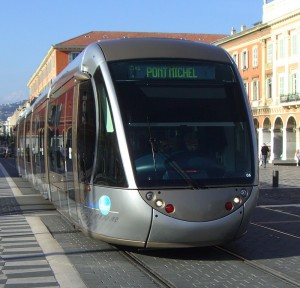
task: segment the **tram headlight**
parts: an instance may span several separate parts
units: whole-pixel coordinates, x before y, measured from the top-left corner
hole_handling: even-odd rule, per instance
[[[236,196],[237,197],[234,197],[233,201],[235,204],[239,204],[241,201],[240,197]]]
[[[159,208],[163,207],[164,203],[164,201],[160,199],[157,199],[155,203],[155,205]]]

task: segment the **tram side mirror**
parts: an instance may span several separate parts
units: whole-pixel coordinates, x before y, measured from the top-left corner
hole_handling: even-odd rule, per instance
[[[79,71],[74,74],[75,82],[79,82],[78,83],[86,81],[90,79],[91,79],[91,75],[87,72],[81,71]]]

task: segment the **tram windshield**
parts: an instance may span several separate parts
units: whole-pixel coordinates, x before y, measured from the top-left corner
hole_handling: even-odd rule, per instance
[[[230,65],[219,63],[187,61],[171,61],[144,60],[109,63],[116,89],[131,158],[138,187],[144,188],[153,187],[190,187],[195,189],[207,186],[230,185],[241,185],[253,182],[253,164],[249,120],[241,88]]]

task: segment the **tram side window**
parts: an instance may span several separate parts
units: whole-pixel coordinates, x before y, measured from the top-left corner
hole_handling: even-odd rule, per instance
[[[48,136],[49,141],[48,145],[49,149],[49,162],[50,170],[57,173],[61,174],[65,172],[64,165],[63,152],[64,142],[63,144],[64,122],[64,111],[65,107],[64,96],[63,94],[58,100],[54,101],[50,104],[49,111],[49,117],[48,121],[49,125],[48,133],[49,137]]]
[[[79,177],[80,181],[85,182],[90,182],[93,166],[95,155],[96,129],[96,109],[95,101],[92,84],[89,80],[80,84],[79,89],[78,119],[78,133],[77,135],[78,139],[79,173]]]
[[[33,161],[34,165],[33,166],[33,174],[36,174],[37,168],[37,167],[39,164],[39,156],[40,156],[38,152],[38,133],[40,125],[40,120],[38,116],[36,116],[33,122],[32,133],[32,145]]]
[[[95,184],[118,187],[126,187],[127,185],[125,174],[122,163],[117,138],[115,127],[113,121],[111,110],[103,78],[99,67],[94,76],[95,80],[98,97],[99,113],[99,137],[97,147],[97,162],[94,181]]]
[[[25,154],[26,162],[30,163],[30,120],[31,116],[27,116],[26,120],[25,121]]]

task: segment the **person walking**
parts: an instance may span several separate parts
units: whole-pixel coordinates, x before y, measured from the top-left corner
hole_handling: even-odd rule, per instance
[[[267,147],[266,143],[264,143],[261,149],[262,160],[262,164],[264,167],[265,168],[266,168],[267,158],[270,151],[268,145]]]
[[[297,166],[300,166],[300,151],[298,148],[295,153],[295,159],[297,162]]]

